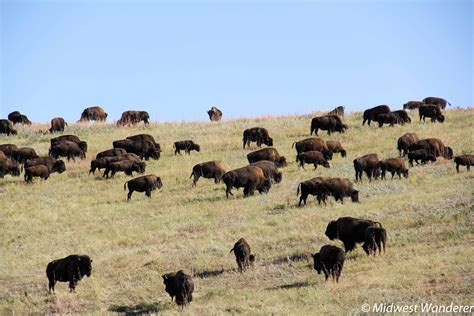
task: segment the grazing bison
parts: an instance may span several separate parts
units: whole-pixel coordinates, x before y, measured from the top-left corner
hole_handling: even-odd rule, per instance
[[[75,161],[75,157],[80,157],[80,158],[85,160],[86,156],[85,152],[81,149],[77,143],[69,141],[64,141],[59,143],[58,143],[50,148],[49,151],[49,156],[50,156],[56,159],[59,157],[67,157],[68,162],[72,157],[73,161]]]
[[[444,99],[443,98],[435,97],[428,97],[424,99],[423,98],[423,103],[426,104],[431,104],[439,106],[441,109],[445,109],[447,104],[452,105]]]
[[[0,158],[0,178],[2,178],[7,174],[9,174],[16,177],[20,175],[20,171],[19,164],[15,161],[9,158]]]
[[[399,120],[400,124],[404,125],[406,123],[411,123],[411,119],[408,114],[407,111],[403,110],[399,110],[391,112],[399,117]]]
[[[140,123],[142,120],[146,126],[147,124],[148,126],[150,117],[147,111],[136,111],[130,110],[122,113],[121,117],[117,122],[117,126],[134,125]]]
[[[292,149],[294,146],[298,154],[309,151],[317,151],[321,152],[326,160],[331,160],[333,156],[333,152],[328,148],[327,143],[323,139],[319,138],[311,137],[313,138],[307,138],[297,142],[292,143]]]
[[[244,130],[243,135],[243,148],[245,149],[246,145],[249,149],[250,148],[250,144],[251,142],[255,142],[257,143],[257,147],[261,147],[262,143],[268,146],[273,146],[273,140],[269,135],[267,129],[259,127],[256,127],[248,129]]]
[[[96,155],[96,159],[98,159],[106,157],[112,157],[121,156],[127,154],[127,152],[125,149],[121,148],[114,148],[112,149],[111,149],[100,152]]]
[[[36,166],[43,165],[47,167],[49,171],[49,173],[57,172],[59,173],[63,173],[66,169],[66,167],[64,161],[55,159],[50,157],[38,157],[40,158],[29,159],[25,162],[24,167],[25,169],[31,167]]]
[[[209,116],[210,121],[220,121],[222,118],[222,112],[217,108],[213,106],[207,113]]]
[[[339,141],[329,140],[327,141],[326,142],[327,148],[333,153],[340,153],[342,157],[346,157],[347,153],[345,149],[344,149]]]
[[[330,166],[328,162],[324,157],[322,153],[318,151],[307,151],[309,152],[304,152],[297,155],[296,157],[296,161],[300,163],[298,166],[299,169],[300,165],[304,170],[304,165],[305,163],[314,165],[314,169],[317,169],[317,165],[321,165],[326,168],[330,168]]]
[[[410,145],[418,141],[419,140],[418,136],[414,133],[406,133],[398,139],[397,144],[397,148],[401,157],[406,155],[408,153],[408,149]]]
[[[282,156],[279,155],[278,151],[274,148],[264,148],[247,154],[247,158],[249,163],[251,164],[263,160],[270,161],[274,162],[277,167],[279,168],[286,167],[287,165],[286,158]]]
[[[209,161],[204,163],[196,164],[193,168],[190,177],[194,177],[193,180],[192,187],[195,187],[198,180],[202,177],[210,179],[214,179],[215,183],[219,183],[226,171],[226,169],[222,161]]]
[[[468,172],[469,170],[470,172],[470,166],[474,165],[474,155],[472,154],[466,154],[462,155],[459,155],[453,158],[456,165],[456,170],[459,174],[459,165],[466,166]]]
[[[56,117],[51,120],[51,127],[49,130],[50,133],[59,132],[63,132],[65,128],[66,125],[67,127],[67,124],[63,118],[61,117]]]
[[[409,172],[408,168],[406,168],[404,160],[401,158],[391,158],[380,161],[381,174],[381,178],[385,180],[385,175],[387,171],[391,173],[392,175],[392,180],[395,174],[396,173],[399,177],[400,180],[401,178],[402,173],[405,178],[408,178]]]
[[[14,124],[21,123],[19,124],[27,125],[31,125],[31,121],[27,118],[27,116],[22,114],[18,111],[13,111],[15,112],[11,112],[8,116],[8,120],[9,120]]]
[[[78,136],[74,135],[63,135],[50,139],[51,147],[53,147],[58,144],[65,141],[68,141],[76,143],[84,152],[87,152],[88,148],[87,142],[83,141],[80,140]]]
[[[344,106],[339,106],[337,107],[331,111],[326,114],[329,115],[337,115],[342,117],[344,116],[344,112],[345,108]]]
[[[314,268],[320,275],[323,270],[325,277],[326,282],[331,274],[332,279],[338,282],[340,276],[343,269],[344,262],[345,258],[345,252],[340,248],[336,246],[330,245],[321,246],[320,252],[313,254]]]
[[[244,187],[244,196],[247,197],[253,195],[255,190],[258,190],[260,194],[261,192],[267,193],[271,187],[271,183],[270,179],[266,178],[263,172],[259,167],[251,166],[247,166],[232,170],[226,173],[221,177],[226,186],[226,196],[228,199],[229,195],[234,195],[231,191],[233,187],[237,188]]]
[[[418,166],[420,160],[422,164],[424,164],[429,161],[435,162],[437,159],[435,155],[431,152],[425,149],[417,149],[419,150],[410,151],[408,154],[409,164],[412,168],[413,166],[413,161],[415,161]]]
[[[18,148],[16,145],[12,144],[0,144],[0,151],[2,151],[7,157],[11,157],[13,153],[14,152],[19,149]]]
[[[38,158],[38,156],[33,148],[27,147],[21,147],[14,151],[13,152],[11,155],[12,158],[21,164],[23,164],[26,160],[36,158]]]
[[[409,101],[403,105],[403,109],[406,110],[412,110],[417,109],[422,105],[424,105],[425,104],[421,101]]]
[[[173,148],[175,149],[175,155],[178,154],[182,155],[181,154],[181,150],[184,150],[189,156],[190,152],[190,151],[194,150],[198,152],[200,152],[200,145],[199,145],[195,143],[191,140],[184,140],[182,141],[178,141],[174,142]]]
[[[390,126],[394,126],[394,124],[399,124],[400,122],[400,117],[392,112],[388,113],[385,113],[377,115],[374,119],[374,121],[376,121],[378,123],[379,127],[383,127],[384,124],[389,124]]]
[[[133,176],[133,172],[144,173],[146,168],[146,164],[143,162],[138,162],[131,160],[121,160],[123,161],[111,162],[107,163],[105,169],[104,175],[108,178],[109,178],[109,172],[111,172],[111,178],[113,178],[116,172],[123,172],[127,175],[129,176]]]
[[[335,132],[344,133],[348,126],[342,122],[341,118],[337,115],[328,115],[324,116],[316,117],[312,119],[311,124],[310,135],[312,135],[314,131],[317,136],[319,129],[327,131],[328,134],[331,134],[331,132]]]
[[[428,151],[432,152],[436,157],[440,157],[441,156],[446,159],[452,159],[453,157],[453,151],[451,147],[445,146],[441,140],[436,138],[430,138],[428,139],[424,139],[420,140],[415,143],[411,144],[408,149],[410,151],[408,152],[413,151],[419,149],[425,149]]]
[[[253,264],[255,260],[255,256],[251,253],[251,249],[247,241],[243,238],[241,238],[235,243],[233,248],[229,251],[231,252],[234,251],[234,253],[238,267],[239,272],[242,272],[248,269]]]
[[[50,172],[47,166],[43,165],[36,165],[38,166],[34,166],[26,168],[25,167],[25,171],[24,180],[28,183],[32,183],[33,176],[34,177],[38,177],[47,180],[50,174]]]
[[[135,141],[148,141],[154,144],[156,149],[160,150],[161,152],[161,148],[160,144],[157,143],[152,135],[148,134],[136,134],[138,135],[129,136],[125,138],[128,139]]]
[[[344,243],[345,251],[347,253],[351,251],[356,247],[356,243],[361,243],[365,241],[365,233],[368,227],[379,225],[379,227],[383,227],[379,222],[375,222],[370,220],[353,218],[354,217],[341,217],[335,221],[331,221],[327,226],[325,234],[330,240],[339,239]]]
[[[91,173],[95,174],[96,169],[100,170],[105,168],[111,163],[125,160],[129,160],[134,161],[138,163],[141,162],[140,158],[136,155],[132,153],[128,153],[123,155],[117,156],[109,156],[93,159],[90,164],[91,168],[90,169],[89,174]],[[106,175],[104,172],[104,177],[108,176],[108,172]]]
[[[441,123],[443,123],[445,119],[445,117],[441,112],[441,110],[439,106],[435,105],[424,105],[419,107],[419,113],[420,123],[423,118],[423,122],[425,122],[425,117],[431,118],[431,122],[435,122],[437,121]]]
[[[365,110],[363,114],[363,126],[367,121],[369,126],[371,121],[375,120],[378,115],[383,114],[390,113],[391,111],[388,105],[380,105],[373,108]]]
[[[336,199],[336,203],[339,199],[343,205],[343,198],[347,196],[351,197],[352,202],[359,202],[359,191],[354,188],[352,183],[349,179],[343,178],[329,178],[323,180],[318,184],[316,186],[316,193],[319,204],[322,200],[326,205],[326,199],[328,196],[332,196]]]
[[[263,172],[265,177],[275,182],[276,183],[280,183],[282,180],[282,172],[280,172],[274,162],[270,161],[263,160],[251,164],[251,166],[255,166],[260,168]]]
[[[386,230],[381,227],[371,226],[366,229],[365,234],[364,243],[362,247],[367,254],[368,255],[372,254],[372,252],[375,257],[378,249],[379,255],[381,255],[382,249],[385,254],[385,251],[387,236]]]
[[[158,176],[151,174],[149,175],[141,176],[125,182],[124,186],[124,190],[126,190],[128,185],[128,191],[127,200],[130,200],[133,192],[135,191],[140,192],[145,192],[147,197],[151,198],[151,192],[157,188],[160,189],[164,186],[163,185],[160,177],[156,177]]]
[[[95,106],[93,107],[86,108],[82,113],[79,121],[105,121],[107,118],[108,114],[99,106]]]
[[[165,291],[170,295],[172,300],[175,298],[176,305],[184,305],[189,304],[192,300],[192,296],[194,289],[194,284],[192,279],[190,275],[185,274],[184,271],[181,270],[175,273],[169,273],[162,275],[164,286],[165,284]]]
[[[161,152],[159,149],[157,149],[153,143],[149,141],[135,141],[128,139],[122,139],[124,140],[113,141],[113,148],[121,148],[125,150],[129,153],[133,153],[137,155],[142,159],[148,160],[151,158],[157,160],[160,158]]]
[[[5,134],[8,136],[13,135],[17,135],[17,131],[13,128],[13,124],[8,120],[2,119],[0,119],[0,134]]]
[[[69,286],[70,292],[75,291],[76,284],[85,276],[90,277],[92,272],[92,261],[89,256],[85,255],[71,255],[61,259],[55,260],[51,262],[47,265],[46,272],[49,282],[49,292],[54,291],[56,281],[65,282],[69,282]]]
[[[353,160],[353,165],[354,165],[356,181],[362,181],[362,173],[365,172],[370,181],[373,176],[376,180],[380,174],[380,164],[377,153],[371,153],[373,154],[368,154]]]
[[[299,195],[301,190],[301,195],[299,200],[298,207],[300,207],[303,201],[305,206],[306,204],[307,198],[310,194],[314,196],[318,195],[319,184],[323,181],[327,179],[329,179],[329,177],[316,177],[309,180],[299,183],[297,190],[297,195]]]

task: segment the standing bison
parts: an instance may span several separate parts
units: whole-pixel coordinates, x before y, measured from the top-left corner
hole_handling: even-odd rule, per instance
[[[339,141],[329,140],[327,141],[326,142],[327,148],[333,153],[340,153],[341,155],[341,157],[346,157],[347,153],[345,149],[344,149]]]
[[[375,256],[378,250],[380,256],[383,249],[384,254],[385,252],[387,236],[386,230],[382,227],[372,226],[367,228],[365,234],[364,243],[362,246],[367,255],[373,254]]]
[[[257,189],[261,193],[267,193],[271,187],[271,183],[270,179],[266,178],[263,172],[260,168],[253,166],[244,167],[229,171],[222,176],[222,179],[226,186],[226,196],[228,199],[229,195],[234,195],[231,191],[233,187],[238,188],[244,187],[244,197],[252,196]]]
[[[325,277],[326,282],[330,275],[337,283],[342,272],[345,259],[345,252],[340,248],[336,246],[330,245],[326,245],[320,248],[320,252],[313,254],[314,268],[320,275],[323,270]]]
[[[474,155],[472,154],[464,154],[466,155],[461,155],[454,157],[454,162],[456,165],[456,170],[459,174],[459,166],[466,166],[468,172],[469,170],[470,172],[470,166],[473,166],[474,164]]]
[[[210,121],[220,121],[222,118],[222,112],[218,108],[213,106],[207,113],[209,117]]]
[[[147,124],[148,126],[150,117],[147,111],[136,111],[130,110],[122,113],[121,117],[117,122],[117,126],[134,125],[140,123],[142,120],[146,126]]]
[[[435,155],[430,151],[425,149],[419,149],[411,151],[408,154],[409,164],[412,168],[413,166],[413,161],[415,161],[418,165],[420,160],[422,164],[424,164],[428,162],[428,161],[435,162],[437,159]]]
[[[127,200],[130,200],[132,195],[134,191],[140,192],[144,192],[148,198],[151,198],[151,192],[157,188],[160,189],[164,186],[163,185],[160,177],[156,177],[158,176],[151,174],[149,175],[141,176],[125,182],[124,186],[124,190],[126,190],[128,185],[128,191]]]
[[[304,164],[313,164],[314,166],[314,170],[316,170],[318,165],[321,165],[326,168],[330,168],[329,162],[325,159],[322,153],[318,151],[307,151],[309,152],[304,152],[297,155],[296,158],[296,162],[299,162],[298,168],[301,167],[304,169]]]
[[[63,161],[59,160],[57,164],[53,165],[53,168],[49,168],[47,165],[43,165],[41,164],[29,167],[25,167],[25,173],[24,178],[25,182],[29,183],[33,183],[32,182],[33,177],[38,177],[43,179],[46,180],[48,179],[51,173],[56,172],[61,173],[65,171],[65,166]]]
[[[255,260],[255,256],[251,253],[251,249],[247,241],[243,238],[241,238],[235,243],[233,248],[229,251],[234,253],[238,267],[239,272],[242,272],[248,269],[253,264]]]
[[[385,180],[385,175],[387,171],[391,173],[392,175],[392,180],[394,176],[396,174],[397,174],[401,180],[401,178],[402,173],[405,178],[408,178],[409,172],[408,168],[406,168],[404,160],[401,158],[390,158],[382,161],[380,161],[381,174],[381,178]]]
[[[15,112],[11,112],[8,116],[8,120],[9,120],[14,124],[16,124],[31,125],[31,121],[27,118],[27,116],[22,114],[18,111],[13,111]]]
[[[391,112],[399,117],[399,121],[401,125],[404,125],[406,123],[411,123],[411,118],[409,116],[407,111],[403,110],[399,110]]]
[[[0,120],[0,134],[5,134],[8,136],[13,135],[17,135],[17,131],[13,128],[13,124],[9,120],[1,119]]]
[[[275,164],[278,168],[282,168],[287,166],[286,158],[284,157],[279,155],[278,151],[274,148],[264,148],[247,154],[247,158],[249,163],[251,164],[262,160],[271,161],[275,163]]]
[[[379,222],[375,222],[370,220],[353,218],[354,217],[341,217],[335,221],[331,221],[327,226],[325,234],[330,240],[340,239],[343,242],[346,253],[352,251],[355,247],[357,243],[361,243],[365,241],[365,235],[367,228],[379,225],[379,227],[383,227]]]
[[[255,166],[259,168],[263,171],[265,177],[275,182],[276,183],[280,183],[282,180],[282,172],[278,170],[278,169],[275,163],[271,161],[263,160],[251,164],[251,166]]]
[[[189,304],[193,299],[192,295],[194,291],[194,283],[190,275],[186,274],[183,270],[181,270],[175,273],[169,273],[162,275],[164,286],[165,284],[165,291],[170,295],[172,300],[175,298],[176,304],[181,306]]]
[[[373,108],[365,110],[363,114],[363,121],[362,125],[363,125],[367,122],[369,126],[371,121],[375,120],[378,115],[383,114],[390,113],[391,111],[388,105],[380,105]]]
[[[65,128],[66,125],[67,127],[67,124],[63,118],[61,117],[56,117],[51,120],[51,126],[49,130],[50,133],[59,132],[63,132]]]
[[[50,157],[38,157],[40,158],[29,159],[25,162],[24,167],[26,169],[30,167],[42,165],[46,166],[48,169],[49,173],[57,172],[60,173],[65,172],[66,168],[64,161],[55,159]]]
[[[424,105],[419,107],[419,113],[420,123],[422,119],[424,123],[426,117],[431,118],[431,122],[435,122],[437,121],[441,123],[443,123],[445,119],[445,117],[441,112],[441,108],[437,105]]]
[[[16,145],[12,144],[0,144],[0,151],[1,151],[6,155],[4,156],[11,157],[13,153],[14,152],[19,149],[18,148]]]
[[[226,171],[226,169],[222,161],[209,161],[204,163],[196,164],[193,168],[190,177],[194,177],[193,180],[192,187],[195,187],[198,180],[202,177],[210,179],[214,179],[215,183],[219,183]]]
[[[245,149],[246,145],[249,149],[251,141],[252,142],[256,142],[257,143],[257,147],[261,147],[262,143],[268,146],[273,146],[273,140],[269,135],[268,131],[264,128],[258,127],[253,127],[255,128],[246,129],[243,133],[243,149]]]
[[[151,158],[157,160],[159,159],[161,154],[161,150],[156,148],[152,142],[148,141],[135,141],[128,139],[124,139],[122,140],[118,140],[113,142],[113,148],[120,148],[124,149],[127,153],[133,153],[137,155],[142,159],[148,160]]]
[[[314,131],[317,136],[319,129],[327,131],[328,135],[334,132],[344,133],[348,126],[342,122],[341,118],[337,115],[327,115],[313,118],[311,122],[310,135],[312,135]]]
[[[326,160],[331,160],[333,156],[333,152],[328,148],[326,141],[320,138],[313,137],[311,138],[307,138],[297,142],[292,143],[292,148],[295,147],[297,154],[297,155],[304,152],[313,151],[317,151],[321,152]]]
[[[376,179],[380,176],[380,164],[377,153],[373,153],[354,159],[353,162],[355,173],[356,181],[362,181],[362,175],[364,171],[369,179],[369,180]]]
[[[79,121],[106,121],[108,114],[99,106],[93,106],[95,107],[91,107],[87,108],[82,112],[81,117]]]
[[[175,149],[175,155],[178,154],[182,155],[181,154],[181,150],[184,150],[189,156],[190,154],[190,152],[194,150],[198,152],[200,152],[200,145],[195,143],[191,140],[185,140],[181,141],[178,141],[174,142],[173,148]]]
[[[445,109],[447,104],[452,105],[444,99],[443,98],[435,97],[428,97],[424,99],[423,98],[423,103],[426,104],[431,104],[439,106],[441,109]]]
[[[47,277],[49,281],[49,292],[54,292],[55,283],[58,281],[63,282],[69,282],[69,286],[70,292],[75,291],[76,284],[85,276],[90,277],[92,272],[92,261],[89,256],[85,255],[71,255],[61,259],[55,260],[51,262],[47,265],[46,272]]]
[[[453,151],[451,147],[445,146],[441,140],[436,138],[430,138],[428,139],[424,139],[420,140],[415,143],[411,144],[408,148],[409,152],[420,149],[425,149],[429,152],[433,153],[437,157],[441,156],[446,159],[453,159]]]
[[[301,194],[298,205],[299,208],[300,206],[303,201],[305,206],[307,204],[306,203],[308,195],[310,195],[317,196],[320,187],[319,184],[323,181],[329,179],[329,177],[317,177],[301,182],[298,185],[297,191],[297,195]]]
[[[354,188],[352,183],[349,179],[343,178],[329,178],[323,180],[316,185],[316,193],[319,204],[322,200],[326,205],[326,200],[328,196],[334,196],[336,203],[339,199],[343,205],[343,199],[348,196],[351,197],[352,202],[359,202],[359,191]]]
[[[50,139],[51,147],[53,147],[59,144],[59,143],[67,141],[76,143],[84,152],[87,152],[88,148],[87,142],[83,141],[80,140],[78,136],[74,135],[63,135]]]
[[[419,140],[418,136],[414,133],[406,133],[398,139],[397,144],[397,148],[401,157],[405,156],[408,152],[408,149],[410,145],[418,141]]]
[[[0,178],[2,178],[7,174],[17,177],[20,175],[20,171],[19,164],[15,161],[9,158],[0,158]]]
[[[80,157],[80,158],[85,160],[86,156],[85,152],[81,149],[77,143],[69,141],[64,141],[52,146],[49,150],[49,156],[54,158],[56,159],[59,157],[67,157],[68,162],[71,158],[75,161],[75,157]]]
[[[425,104],[421,101],[408,101],[403,105],[403,109],[406,110],[412,110],[416,109]]]

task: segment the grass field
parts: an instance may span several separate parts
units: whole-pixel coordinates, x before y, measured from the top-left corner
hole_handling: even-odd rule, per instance
[[[320,175],[354,178],[352,159],[376,151],[382,158],[397,157],[396,140],[406,132],[416,132],[420,138],[437,137],[453,148],[455,155],[474,152],[474,108],[448,110],[445,124],[417,123],[417,113],[411,113],[413,124],[392,127],[361,126],[361,113],[351,113],[344,118],[350,129],[344,134],[327,135],[320,131],[320,138],[340,140],[349,154],[345,159],[336,154],[329,169],[297,169],[292,142],[309,137],[310,116],[269,117],[218,122],[174,122],[118,129],[112,124],[72,124],[65,133],[78,135],[90,145],[86,160],[67,163],[67,172],[54,174],[46,182],[35,179],[33,185],[26,185],[21,177],[0,179],[0,314],[23,313],[157,312],[205,315],[231,313],[260,314],[335,314],[358,313],[363,303],[395,303],[474,304],[474,278],[473,171],[456,173],[453,161],[440,158],[436,163],[411,168],[409,179],[376,181],[357,183],[361,203],[351,203],[349,197],[342,206],[331,198],[327,206],[318,206],[311,197],[307,206],[298,209],[296,191],[298,182]],[[280,154],[287,157],[290,166],[283,169],[283,181],[265,195],[243,198],[242,190],[234,191],[235,196],[225,199],[225,185],[201,178],[193,190],[189,177],[194,164],[210,160],[224,160],[229,170],[246,165],[247,150],[242,149],[242,130],[259,125],[268,129]],[[139,133],[151,133],[161,145],[163,152],[160,160],[147,162],[146,174],[153,173],[163,178],[164,189],[153,192],[150,200],[140,193],[134,193],[131,202],[127,202],[123,184],[130,178],[120,174],[109,180],[88,174],[90,160],[97,152],[110,148],[112,141]],[[329,241],[324,234],[328,222],[343,216],[367,218],[381,222],[388,232],[388,247],[385,256],[367,257],[360,246],[347,257],[339,284],[328,282],[312,268],[312,254],[325,244],[343,245],[340,241]],[[75,294],[70,294],[66,283],[57,283],[55,296],[48,294],[45,269],[48,262],[74,253],[90,255],[93,260],[93,275],[80,281]],[[163,286],[161,274],[184,269],[194,275],[195,290],[193,302],[182,311],[171,301]],[[0,142],[34,147],[39,154],[47,154],[50,136],[39,134],[34,130],[46,130],[46,126],[34,125],[29,128],[19,127],[19,137],[0,136]],[[234,256],[228,252],[239,237],[247,238],[257,258],[255,268],[243,274],[237,272]],[[172,143],[182,139],[192,139],[201,145],[201,152],[174,157]]]

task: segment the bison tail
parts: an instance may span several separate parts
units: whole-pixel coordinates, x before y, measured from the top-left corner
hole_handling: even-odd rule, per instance
[[[194,169],[193,169],[189,178],[192,178],[194,174]]]
[[[231,249],[229,253],[233,252],[235,248],[235,247]]]
[[[292,145],[292,149],[296,143],[297,142],[293,142]]]
[[[381,229],[383,227],[381,223],[379,222],[375,222],[375,224],[378,224]]]
[[[303,183],[299,183],[297,189],[297,196],[298,196],[300,192],[300,188],[302,184]]]
[[[127,185],[129,181],[128,181],[124,183],[124,190],[126,190]]]

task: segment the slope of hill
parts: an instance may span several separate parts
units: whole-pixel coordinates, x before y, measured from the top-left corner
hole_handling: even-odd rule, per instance
[[[181,312],[164,290],[161,274],[184,269],[194,275],[195,289],[194,300],[184,311],[191,314],[254,313],[304,314],[358,312],[363,303],[444,304],[473,304],[474,267],[469,257],[473,250],[473,174],[463,167],[457,175],[453,161],[441,158],[435,163],[411,168],[408,179],[381,180],[356,183],[362,203],[352,203],[347,198],[343,206],[331,198],[327,206],[319,206],[311,197],[307,206],[298,209],[296,191],[299,182],[320,175],[354,178],[352,159],[376,151],[382,158],[397,157],[396,140],[406,132],[416,132],[420,138],[439,137],[458,154],[474,152],[473,131],[474,109],[447,111],[445,124],[418,123],[416,114],[412,113],[413,122],[404,126],[387,127],[361,126],[361,113],[348,114],[344,119],[350,127],[346,133],[329,135],[320,131],[320,138],[340,140],[349,155],[345,158],[335,155],[330,169],[297,169],[292,142],[309,137],[310,116],[275,117],[218,122],[184,122],[152,124],[148,127],[118,128],[107,124],[73,124],[65,132],[78,135],[89,143],[88,159],[67,162],[67,172],[52,175],[49,180],[26,185],[21,177],[0,179],[0,313],[39,312]],[[243,199],[242,190],[234,191],[235,196],[226,200],[224,184],[201,178],[195,188],[191,188],[190,172],[194,164],[210,160],[224,160],[229,170],[245,165],[248,151],[242,149],[242,130],[254,126],[261,126],[268,129],[280,154],[287,157],[290,166],[283,169],[283,181],[266,194]],[[163,150],[161,160],[147,162],[146,174],[155,173],[162,178],[165,187],[160,191],[153,191],[151,200],[137,192],[128,203],[123,185],[130,178],[120,174],[106,181],[98,174],[88,175],[90,159],[98,152],[110,148],[112,141],[138,133],[151,133],[161,145]],[[359,246],[347,257],[339,284],[328,282],[312,268],[312,254],[325,244],[343,245],[338,241],[329,241],[324,234],[328,222],[343,216],[363,217],[381,222],[388,232],[387,252],[382,256],[368,257]],[[56,284],[56,295],[48,295],[45,269],[48,262],[74,253],[89,254],[93,260],[92,277],[81,280],[74,295],[68,292],[67,283]],[[241,236],[248,240],[257,259],[255,268],[243,274],[237,272],[234,256],[228,252]],[[38,134],[22,127],[17,137],[0,136],[0,142],[34,147],[39,154],[47,154],[50,136]],[[172,148],[173,141],[191,138],[201,145],[201,152],[175,157]],[[40,125],[31,129],[46,129]]]

